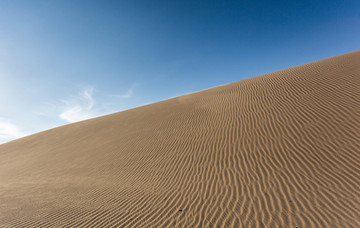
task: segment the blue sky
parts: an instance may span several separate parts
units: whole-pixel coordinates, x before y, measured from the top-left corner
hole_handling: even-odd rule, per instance
[[[227,1],[195,0],[161,1],[156,0],[148,1],[132,0],[127,1],[53,0],[0,0],[0,143],[58,126],[151,103],[172,97],[232,82],[360,49],[360,1],[356,0],[269,1],[265,0]]]

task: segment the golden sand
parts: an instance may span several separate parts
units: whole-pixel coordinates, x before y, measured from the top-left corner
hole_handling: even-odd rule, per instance
[[[175,98],[133,109],[53,129],[0,145],[0,227],[241,227],[360,227],[360,51],[346,54]]]

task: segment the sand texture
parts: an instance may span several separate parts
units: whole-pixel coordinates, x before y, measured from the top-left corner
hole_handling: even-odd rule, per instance
[[[190,94],[129,110],[53,129],[0,145],[0,227],[292,227],[360,227],[360,50],[346,54]]]

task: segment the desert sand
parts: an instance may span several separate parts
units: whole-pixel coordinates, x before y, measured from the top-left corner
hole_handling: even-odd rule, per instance
[[[360,50],[346,54],[190,94],[125,111],[56,128],[0,145],[0,227],[294,227],[360,227]]]

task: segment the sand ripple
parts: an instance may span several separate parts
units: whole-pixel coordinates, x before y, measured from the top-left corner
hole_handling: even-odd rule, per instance
[[[347,54],[284,70],[114,114],[57,128],[17,140],[0,146],[0,227],[360,227],[360,51]]]

